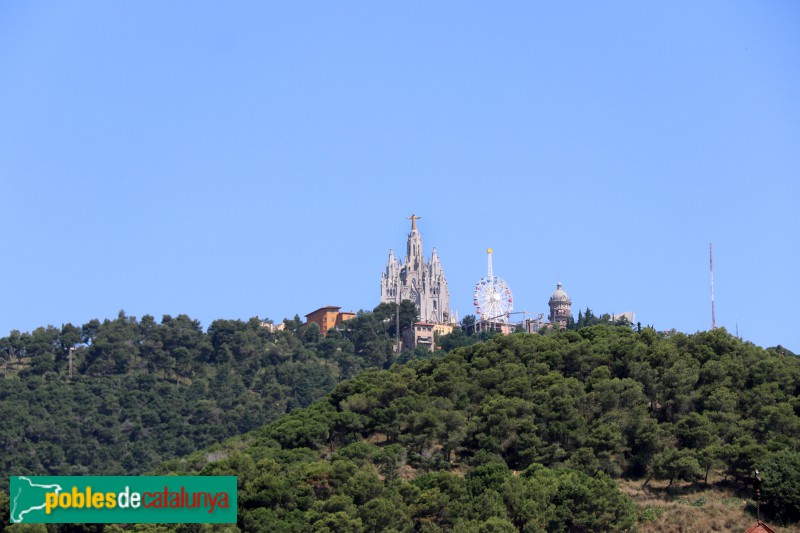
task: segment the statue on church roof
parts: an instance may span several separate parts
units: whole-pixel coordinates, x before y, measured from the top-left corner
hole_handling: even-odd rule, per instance
[[[417,230],[416,221],[422,218],[423,217],[419,217],[414,214],[413,214],[409,217],[407,217],[407,220],[411,220],[412,222],[412,231],[413,231]]]

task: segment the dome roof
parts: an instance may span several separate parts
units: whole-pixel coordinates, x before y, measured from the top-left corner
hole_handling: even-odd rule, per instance
[[[557,285],[557,289],[552,295],[548,303],[556,303],[565,302],[571,305],[571,302],[566,292],[562,288],[562,283],[559,281]]]

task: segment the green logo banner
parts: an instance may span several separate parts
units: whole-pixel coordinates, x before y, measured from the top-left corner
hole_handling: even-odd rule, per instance
[[[10,518],[12,523],[235,523],[237,516],[237,478],[233,476],[16,476],[10,478]]]

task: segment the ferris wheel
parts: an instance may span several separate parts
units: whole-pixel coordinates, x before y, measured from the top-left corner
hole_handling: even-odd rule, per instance
[[[513,297],[510,288],[503,279],[493,275],[492,264],[492,249],[487,249],[488,257],[488,275],[480,280],[476,284],[474,292],[474,303],[477,313],[481,320],[488,320],[492,322],[508,323],[509,315],[513,309]]]

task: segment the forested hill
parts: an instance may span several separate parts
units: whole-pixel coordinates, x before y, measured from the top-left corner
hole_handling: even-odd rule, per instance
[[[84,325],[40,328],[30,333],[13,332],[0,340],[0,463],[0,490],[7,487],[9,475],[128,475],[141,473],[172,457],[184,455],[230,437],[257,428],[296,407],[305,406],[331,391],[335,384],[369,367],[387,367],[393,363],[393,327],[383,320],[394,309],[384,304],[374,313],[360,313],[323,339],[316,324],[302,325],[298,317],[283,322],[284,331],[255,318],[248,321],[216,320],[204,332],[199,323],[185,315],[163,317],[160,323],[147,315],[138,320],[121,312],[115,320],[93,320]],[[69,351],[73,356],[73,374],[69,376]],[[405,308],[404,323],[412,321]]]
[[[707,475],[745,484],[756,465],[763,472],[766,509],[774,520],[796,521],[799,515],[800,438],[800,365],[796,357],[742,342],[722,330],[665,338],[649,328],[637,333],[626,327],[592,326],[579,331],[544,335],[514,334],[456,350],[444,356],[397,365],[386,371],[368,370],[337,386],[328,397],[246,435],[162,466],[161,472],[239,475],[239,527],[245,531],[624,531],[648,517],[617,489],[615,478],[626,477],[663,485],[684,480],[702,484]]]

